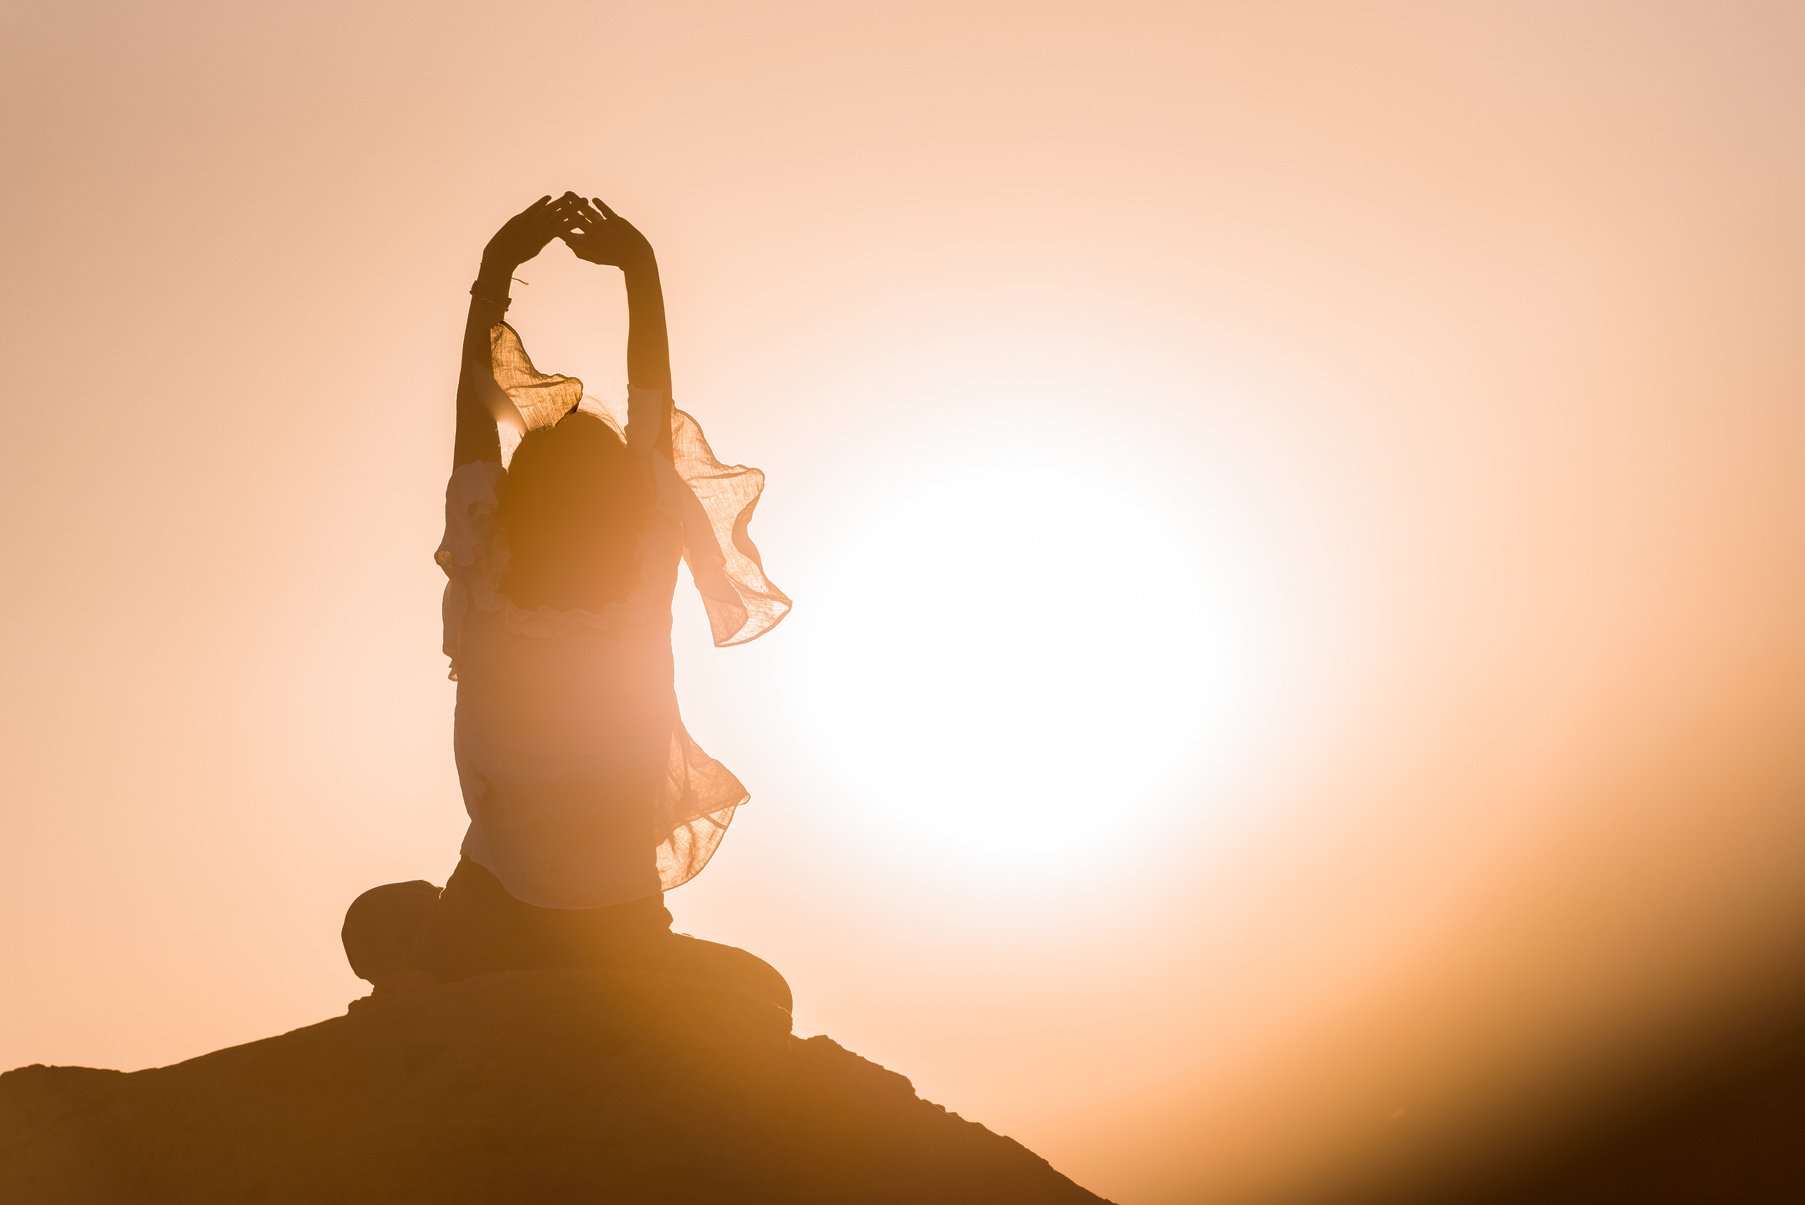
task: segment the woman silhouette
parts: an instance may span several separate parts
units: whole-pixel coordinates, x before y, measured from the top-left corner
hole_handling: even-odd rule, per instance
[[[719,645],[743,643],[766,632],[788,612],[790,601],[767,580],[746,529],[764,482],[760,471],[716,462],[694,419],[673,407],[662,285],[651,245],[638,230],[602,203],[570,194],[542,199],[508,221],[489,242],[471,294],[457,395],[457,423],[444,538],[435,556],[445,573],[444,646],[457,687],[454,747],[469,823],[459,863],[442,892],[423,882],[386,885],[361,895],[347,916],[343,939],[354,970],[383,991],[507,968],[623,966],[742,981],[788,1010],[789,990],[775,970],[745,952],[673,934],[662,895],[702,870],[747,793],[731,772],[703,752],[681,722],[673,686],[670,624],[678,561],[686,560]],[[629,304],[628,423],[624,434],[600,411],[584,407],[580,380],[537,372],[505,316],[512,273],[556,238],[585,261],[622,270]]]

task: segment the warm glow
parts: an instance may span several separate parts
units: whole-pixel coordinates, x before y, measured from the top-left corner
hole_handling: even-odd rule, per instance
[[[1210,807],[1215,774],[1245,739],[1272,652],[1271,617],[1255,610],[1224,543],[1188,523],[1181,501],[1075,422],[1043,416],[1017,431],[997,431],[984,422],[877,469],[834,521],[833,559],[818,577],[807,660],[798,667],[792,706],[843,789],[861,801],[848,814],[877,833],[888,857],[944,862],[948,873],[1057,877],[1078,862],[1115,859],[1123,844],[1156,836],[1167,813],[1179,806]]]
[[[795,612],[764,639],[714,650],[693,595],[675,613],[677,690],[687,727],[752,793],[709,868],[669,898],[680,930],[750,948],[789,976],[799,1034],[826,1033],[1122,1205],[1280,1205],[1475,1135],[1697,1021],[1709,1001],[1792,981],[1805,928],[1805,481],[1799,318],[1805,311],[1805,10],[1796,4],[1503,4],[609,3],[273,5],[181,0],[169,5],[9,3],[0,15],[0,97],[8,114],[8,466],[4,477],[7,785],[0,834],[0,1070],[31,1062],[144,1068],[320,1021],[362,992],[337,943],[346,903],[373,883],[446,876],[464,830],[432,550],[440,538],[465,294],[495,224],[544,191],[601,194],[654,241],[668,299],[676,392],[723,458],[767,471],[752,535]],[[510,314],[538,363],[622,399],[626,310],[619,279],[558,250],[525,266]]]

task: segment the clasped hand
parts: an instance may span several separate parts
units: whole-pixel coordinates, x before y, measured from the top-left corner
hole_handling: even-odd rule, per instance
[[[583,198],[569,191],[556,199],[546,195],[507,221],[486,246],[482,260],[486,268],[509,270],[537,256],[554,238],[561,238],[579,258],[595,264],[618,267],[628,272],[653,264],[653,251],[643,233],[596,198]]]

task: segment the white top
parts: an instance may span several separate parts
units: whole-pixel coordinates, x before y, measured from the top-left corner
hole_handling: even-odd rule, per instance
[[[519,609],[499,589],[508,561],[505,533],[494,519],[505,466],[478,460],[456,467],[447,486],[445,535],[434,557],[448,577],[443,606],[444,648],[459,688],[453,745],[470,824],[461,852],[497,877],[517,900],[547,908],[595,908],[653,895],[687,881],[706,864],[747,793],[737,778],[696,744],[682,724],[671,679],[670,610],[679,554],[688,563],[718,645],[743,643],[769,630],[789,611],[790,601],[767,580],[746,528],[763,485],[762,472],[716,462],[693,418],[673,408],[666,391],[631,388],[627,446],[648,462],[657,495],[640,536],[640,578],[629,596],[598,611]],[[500,323],[491,331],[496,377],[531,426],[546,425],[582,402],[580,381],[537,373],[512,328]],[[658,453],[656,433],[667,422],[672,432],[672,456]]]

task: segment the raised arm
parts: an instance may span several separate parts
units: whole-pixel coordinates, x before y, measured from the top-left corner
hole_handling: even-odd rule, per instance
[[[493,375],[490,332],[506,313],[513,272],[573,224],[573,206],[581,200],[568,192],[559,198],[544,197],[507,221],[485,247],[479,272],[471,290],[471,299],[462,343],[453,467],[479,460],[500,460],[498,422],[519,422],[519,417]]]
[[[574,253],[588,262],[621,268],[625,279],[629,312],[627,359],[630,396],[657,393],[660,401],[649,408],[642,406],[629,414],[629,429],[648,423],[653,426],[657,450],[667,457],[671,455],[670,406],[671,376],[667,323],[658,266],[650,242],[633,226],[596,198],[575,207],[570,214],[578,228],[561,234]]]

